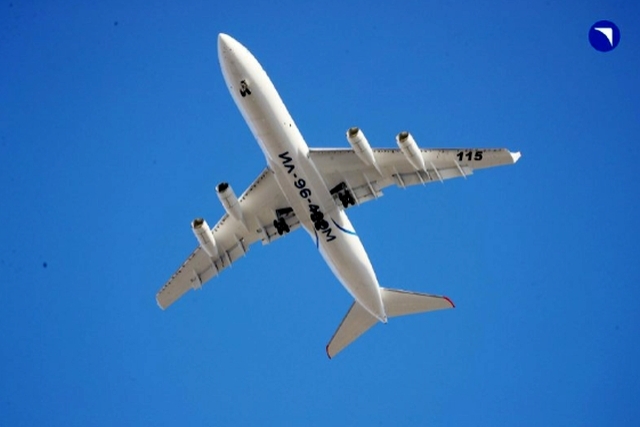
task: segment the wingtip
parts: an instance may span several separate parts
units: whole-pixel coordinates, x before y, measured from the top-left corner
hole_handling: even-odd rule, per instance
[[[521,153],[519,152],[510,152],[511,157],[512,157],[514,165],[520,158],[521,156]]]
[[[326,349],[326,353],[329,359],[331,360],[332,358],[331,354],[329,352],[329,344],[327,344]]]
[[[451,304],[452,308],[455,308],[455,304],[453,302],[449,297],[445,296],[443,296],[444,299]]]
[[[158,294],[156,297],[156,302],[159,308],[164,311],[167,307],[163,306],[160,301],[159,296]]]

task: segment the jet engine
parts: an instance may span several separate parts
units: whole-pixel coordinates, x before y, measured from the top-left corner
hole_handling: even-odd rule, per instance
[[[219,199],[227,213],[234,218],[239,221],[243,222],[243,217],[240,205],[238,199],[233,190],[231,186],[227,182],[223,182],[217,185],[216,190]]]
[[[354,151],[358,156],[365,164],[369,166],[373,166],[377,167],[376,161],[372,150],[370,145],[367,140],[363,132],[357,127],[352,127],[348,129],[346,136],[349,143],[352,147]]]
[[[406,131],[402,131],[396,136],[396,140],[399,147],[407,159],[415,169],[420,170],[425,170],[424,160],[418,147],[415,141],[410,133]]]
[[[201,248],[212,258],[217,257],[218,252],[214,238],[210,228],[207,223],[203,218],[197,218],[192,221],[191,227],[199,243]]]

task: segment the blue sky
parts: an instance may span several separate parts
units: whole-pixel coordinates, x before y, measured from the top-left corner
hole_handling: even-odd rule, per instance
[[[395,2],[382,6],[367,2],[162,2],[150,8],[147,2],[32,2],[8,0],[0,7],[0,200],[0,331],[0,424],[14,426],[157,425],[640,425],[640,344],[639,188],[636,168],[640,130],[640,7],[632,2]],[[458,306],[453,310],[397,319],[373,329],[331,361],[323,350],[351,302],[303,231],[266,247],[256,246],[230,270],[163,312],[155,304],[155,293],[197,244],[188,223],[199,215],[214,224],[223,213],[213,186],[227,180],[240,193],[264,167],[264,158],[225,87],[217,59],[216,34],[226,31],[250,49],[267,71],[311,147],[346,146],[345,129],[360,125],[374,147],[394,146],[396,132],[409,129],[421,146],[502,146],[524,154],[517,166],[481,171],[469,179],[404,190],[389,188],[380,201],[348,210],[383,286],[449,295]],[[598,53],[587,43],[589,26],[601,19],[611,19],[621,28],[621,43],[612,53]]]

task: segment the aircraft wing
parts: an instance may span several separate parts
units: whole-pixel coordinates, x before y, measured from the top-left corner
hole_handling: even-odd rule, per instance
[[[190,289],[198,289],[206,282],[217,275],[246,253],[253,243],[260,241],[265,245],[280,237],[273,223],[278,211],[285,220],[291,231],[299,227],[299,221],[289,206],[276,181],[271,170],[266,168],[238,199],[243,213],[244,223],[226,213],[211,230],[218,250],[218,257],[212,258],[198,246],[160,290],[156,296],[157,303],[161,308],[165,309]]]
[[[323,177],[328,188],[332,189],[344,183],[353,195],[357,205],[382,196],[382,189],[394,184],[402,188],[414,185],[442,181],[452,178],[469,176],[477,169],[514,164],[521,157],[519,152],[514,153],[505,149],[485,148],[419,149],[424,161],[425,169],[418,171],[412,166],[400,149],[372,149],[378,167],[366,165],[352,149],[311,149],[309,156]],[[336,193],[333,198],[340,204]]]

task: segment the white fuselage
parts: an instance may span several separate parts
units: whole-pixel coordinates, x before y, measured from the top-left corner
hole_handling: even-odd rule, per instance
[[[345,212],[337,205],[312,161],[308,157],[309,149],[271,81],[254,56],[243,46],[228,35],[220,34],[218,38],[218,55],[225,81],[235,102],[259,144],[274,175],[285,197],[302,225],[312,238],[327,263],[343,285],[363,307],[383,323],[387,319],[378,282],[369,259]],[[318,216],[323,217],[329,224],[318,231],[315,226]],[[314,213],[316,222],[311,220]]]

